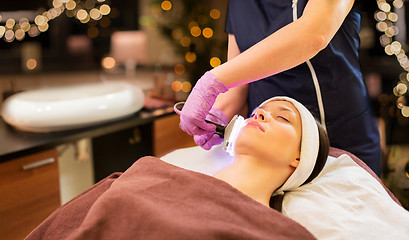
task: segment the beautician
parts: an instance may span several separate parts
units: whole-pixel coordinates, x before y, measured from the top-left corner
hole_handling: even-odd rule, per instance
[[[226,30],[229,34],[228,61],[206,73],[199,79],[188,98],[181,114],[181,129],[194,137],[196,143],[205,149],[209,149],[223,140],[214,134],[215,126],[204,121],[206,119],[225,124],[247,104],[249,112],[265,100],[274,96],[288,96],[297,100],[306,106],[319,118],[328,131],[331,146],[346,150],[361,158],[377,175],[381,174],[381,155],[379,133],[375,117],[371,111],[368,95],[363,80],[358,57],[360,22],[360,15],[356,10],[354,0],[230,0],[229,4]]]

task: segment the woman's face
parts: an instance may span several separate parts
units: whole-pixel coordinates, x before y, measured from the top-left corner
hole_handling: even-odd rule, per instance
[[[287,101],[277,100],[265,104],[254,111],[250,118],[248,118],[236,141],[235,150],[237,154],[241,154],[252,155],[261,159],[267,160],[268,164],[273,164],[274,167],[278,166],[285,167],[289,165],[296,168],[298,165],[298,161],[293,165],[294,160],[299,160],[300,155],[301,137],[302,128],[300,114],[293,104]]]

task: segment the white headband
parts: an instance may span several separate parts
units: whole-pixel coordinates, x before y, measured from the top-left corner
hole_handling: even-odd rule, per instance
[[[318,128],[315,119],[308,109],[300,103],[292,98],[279,96],[280,97],[274,97],[267,100],[260,104],[259,106],[261,106],[268,103],[268,102],[282,100],[287,101],[293,104],[297,109],[299,113],[301,118],[302,132],[301,140],[300,161],[298,166],[292,174],[281,187],[276,190],[272,195],[277,195],[284,194],[284,191],[288,191],[293,190],[297,188],[307,180],[311,174],[314,168],[318,154],[319,146],[319,137]]]

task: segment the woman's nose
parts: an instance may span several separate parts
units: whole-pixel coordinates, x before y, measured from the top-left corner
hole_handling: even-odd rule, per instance
[[[253,119],[253,120],[264,121],[266,121],[266,114],[262,109],[258,109],[254,112]]]

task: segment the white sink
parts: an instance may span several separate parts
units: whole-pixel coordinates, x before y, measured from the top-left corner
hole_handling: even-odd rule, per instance
[[[138,86],[123,82],[109,82],[105,83],[97,83],[45,89],[37,90],[31,90],[19,93],[7,98],[2,107],[2,117],[7,123],[20,130],[32,132],[50,132],[61,131],[84,127],[128,116],[140,110],[144,104],[144,95],[142,90]]]

